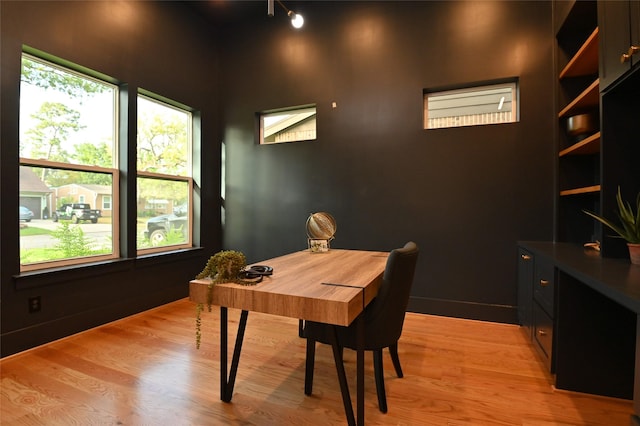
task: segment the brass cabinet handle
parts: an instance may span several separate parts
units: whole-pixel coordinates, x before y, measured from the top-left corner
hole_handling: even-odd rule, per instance
[[[543,287],[545,287],[549,285],[549,281],[548,280],[540,279],[540,285]]]
[[[522,254],[521,257],[523,260],[530,260],[531,258],[531,256],[524,254]]]
[[[541,336],[546,336],[547,334],[548,333],[544,330],[538,330],[538,334]]]
[[[623,53],[621,56],[620,61],[622,63],[629,62],[632,56],[640,51],[640,47],[638,46],[631,45],[628,50],[627,53]]]

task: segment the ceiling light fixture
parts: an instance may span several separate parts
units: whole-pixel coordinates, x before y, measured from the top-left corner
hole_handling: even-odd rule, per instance
[[[291,19],[291,23],[293,27],[297,29],[301,28],[304,24],[304,19],[302,15],[294,12],[290,10],[279,0],[275,0],[287,13],[287,16]],[[274,0],[268,0],[267,0],[268,6],[268,16],[274,16]]]

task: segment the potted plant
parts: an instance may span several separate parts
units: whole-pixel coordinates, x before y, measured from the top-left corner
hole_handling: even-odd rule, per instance
[[[610,220],[589,211],[582,210],[587,214],[600,222],[615,232],[618,237],[625,239],[629,248],[631,263],[640,265],[640,192],[636,198],[636,205],[635,212],[630,203],[624,201],[621,196],[620,187],[618,187],[618,191],[616,197],[618,208],[617,214],[621,225],[619,225]]]
[[[204,268],[195,278],[198,279],[208,278],[212,280],[208,286],[207,303],[207,309],[211,313],[212,295],[212,289],[214,284],[229,282],[243,282],[239,277],[239,273],[246,267],[246,257],[242,252],[231,250],[223,250],[210,257]],[[201,341],[201,313],[204,308],[204,304],[198,303],[196,307],[196,347],[199,349]]]

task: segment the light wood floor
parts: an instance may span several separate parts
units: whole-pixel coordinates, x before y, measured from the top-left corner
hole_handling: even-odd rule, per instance
[[[186,299],[1,360],[0,424],[5,425],[288,425],[321,425],[344,424],[344,413],[330,347],[318,345],[313,397],[303,393],[305,344],[297,335],[298,320],[250,313],[238,375],[232,402],[224,403],[219,400],[219,340],[218,309],[203,314],[202,349],[195,349],[195,306]],[[375,425],[628,425],[632,402],[553,390],[550,378],[517,326],[413,314],[407,314],[399,352],[405,375],[403,379],[396,378],[387,352],[384,359],[389,411],[385,415],[378,411],[370,357],[366,356],[366,424]],[[345,362],[351,385],[355,383],[355,353],[346,350]],[[238,311],[230,309],[230,351],[237,326]]]

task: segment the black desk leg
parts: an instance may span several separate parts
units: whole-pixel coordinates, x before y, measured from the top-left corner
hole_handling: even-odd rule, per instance
[[[231,402],[236,377],[246,324],[248,316],[248,311],[242,310],[231,365],[231,370],[227,378],[227,359],[228,341],[227,337],[228,333],[228,311],[227,307],[221,307],[221,311],[220,320],[221,324],[220,349],[221,352],[220,357],[221,391],[221,400],[227,402]]]
[[[338,346],[337,331],[337,326],[333,325],[331,328],[332,332],[330,334],[331,345],[333,350],[334,360],[337,372],[347,421],[350,426],[355,426],[356,424],[347,381],[343,362],[342,349]]]
[[[364,342],[365,338],[364,315],[360,314],[356,319],[357,345],[357,361],[356,365],[357,377],[357,424],[360,426],[364,426],[364,411],[365,413],[364,404]]]

